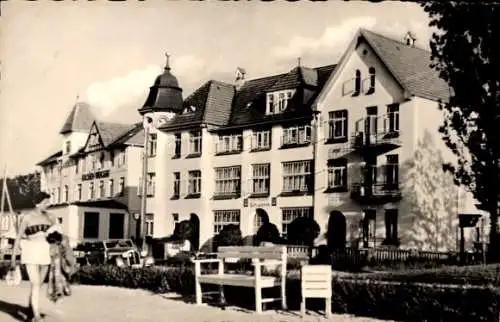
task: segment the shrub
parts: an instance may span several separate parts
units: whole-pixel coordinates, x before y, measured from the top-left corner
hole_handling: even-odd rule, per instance
[[[269,222],[264,222],[258,230],[254,239],[254,244],[257,246],[261,244],[263,242],[270,242],[274,244],[280,244],[282,241],[279,231],[276,226],[273,223]]]
[[[214,237],[213,244],[216,251],[219,246],[237,246],[242,245],[242,234],[240,229],[238,225],[231,224],[229,225],[225,225],[221,231]]]
[[[289,224],[287,234],[287,243],[291,245],[302,245],[313,246],[314,240],[318,237],[320,232],[320,228],[317,222],[313,218],[305,217],[298,217]]]

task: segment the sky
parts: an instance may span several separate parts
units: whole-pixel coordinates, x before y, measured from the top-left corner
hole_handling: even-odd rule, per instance
[[[178,77],[184,98],[208,80],[213,79],[233,83],[236,67],[244,68],[248,79],[286,72],[296,66],[298,56],[303,66],[313,67],[336,63],[359,28],[366,28],[400,40],[409,29],[417,36],[417,46],[428,49],[432,31],[428,26],[428,15],[417,4],[392,1],[377,3],[357,1],[301,2],[173,1],[156,0],[119,2],[99,1],[36,1],[1,1],[0,36],[1,77],[0,82],[0,167],[7,167],[10,175],[29,173],[35,169],[35,164],[61,148],[61,141],[58,133],[64,121],[77,99],[89,103],[100,120],[127,123],[141,120],[136,110],[141,107],[156,76],[161,73],[165,64],[165,51],[170,54],[171,72]]]

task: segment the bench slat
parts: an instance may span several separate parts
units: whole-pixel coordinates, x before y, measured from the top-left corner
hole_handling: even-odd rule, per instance
[[[225,274],[221,275],[217,274],[208,274],[199,276],[200,283],[214,284],[219,285],[241,286],[244,287],[255,287],[255,276],[246,275],[230,274]],[[280,278],[269,276],[261,276],[261,283],[262,287],[273,287],[281,284]]]
[[[286,247],[282,246],[273,246],[269,247],[255,246],[229,246],[225,247],[219,247],[217,254],[218,258],[235,258],[250,259],[254,258],[267,259],[280,259],[284,256],[286,256]]]

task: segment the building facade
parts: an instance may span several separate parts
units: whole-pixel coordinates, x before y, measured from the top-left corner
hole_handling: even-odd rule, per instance
[[[60,133],[62,146],[61,150],[38,164],[42,169],[42,189],[51,194],[50,210],[60,221],[73,244],[84,241],[125,238],[138,235],[137,221],[133,215],[140,212],[140,196],[139,183],[141,176],[141,155],[143,147],[144,135],[141,123],[130,125],[101,122],[97,121],[88,104],[78,102],[72,109]],[[154,177],[149,179],[147,192],[149,197],[154,196]],[[148,227],[154,225],[150,219],[143,227],[149,234]]]
[[[430,53],[415,46],[415,38],[409,33],[399,41],[362,29],[357,33],[339,61],[334,64],[313,68],[297,65],[286,73],[248,80],[243,69],[237,68],[235,84],[210,80],[184,99],[178,80],[171,72],[168,60],[163,73],[156,78],[143,107],[138,110],[142,122],[128,126],[98,122],[82,103],[76,105],[61,132],[63,149],[40,163],[44,170],[44,184],[53,197],[53,211],[62,219],[71,235],[78,240],[150,235],[154,237],[171,236],[178,221],[190,220],[195,226],[194,248],[204,250],[211,250],[213,237],[227,224],[239,225],[246,242],[251,243],[265,216],[277,226],[282,235],[286,236],[289,224],[299,216],[313,217],[321,229],[317,244],[329,242],[334,246],[369,247],[379,246],[430,249],[455,249],[458,212],[478,212],[470,195],[453,185],[452,178],[441,170],[442,162],[456,162],[455,158],[442,141],[438,130],[443,116],[437,105],[449,98],[449,87],[430,67]],[[140,193],[143,186],[148,196],[141,205]],[[145,145],[148,158],[140,157]]]

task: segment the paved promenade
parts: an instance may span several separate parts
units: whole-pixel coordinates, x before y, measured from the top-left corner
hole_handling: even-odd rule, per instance
[[[156,295],[145,291],[110,287],[77,285],[73,287],[73,295],[56,304],[50,303],[46,297],[42,298],[42,312],[46,314],[45,322],[86,322],[90,321],[115,322],[130,321],[141,322],[145,321],[184,322],[249,322],[253,321],[274,322],[302,321],[297,312],[288,312],[266,311],[259,316],[249,311],[234,307],[230,307],[225,310],[209,306],[198,306],[184,302],[175,294]],[[23,321],[29,288],[28,284],[24,282],[19,287],[8,287],[4,281],[0,281],[0,322],[10,322]],[[334,315],[329,321],[348,322],[375,322],[380,320],[342,315]],[[310,311],[304,321],[327,321],[320,314]]]

